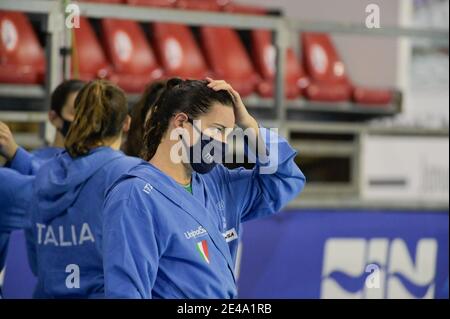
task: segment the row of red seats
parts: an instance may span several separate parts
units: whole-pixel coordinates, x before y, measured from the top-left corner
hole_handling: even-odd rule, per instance
[[[0,32],[1,36],[0,47],[0,83],[43,83],[46,66],[44,52],[30,23],[25,15],[21,13],[0,11]]]
[[[81,17],[81,27],[74,32],[75,44],[73,59],[73,69],[81,79],[108,78],[130,92],[141,92],[148,82],[164,77],[177,76],[189,78],[203,78],[207,75],[227,80],[244,96],[257,92],[264,97],[272,97],[274,90],[273,83],[275,72],[275,51],[273,47],[270,31],[251,30],[251,59],[234,29],[219,27],[200,27],[200,33],[204,57],[189,27],[177,24],[155,23],[151,25],[156,55],[137,22],[124,20],[106,19],[101,20],[101,35],[103,47],[99,42],[88,20]],[[338,55],[328,35],[308,33],[301,35],[303,63],[299,62],[292,48],[287,51],[286,82],[286,94],[288,98],[295,98],[302,95],[309,99],[317,101],[344,101],[353,100],[358,103],[367,104],[388,104],[392,98],[392,92],[388,90],[378,90],[363,88],[353,85],[346,74],[344,65]],[[16,24],[15,35],[11,35],[9,42],[0,46],[0,82],[18,82],[34,83],[42,80],[45,65],[42,49],[38,50],[39,44],[25,16],[18,13],[0,12],[0,20],[2,31],[5,24]],[[217,11],[221,8],[215,1],[201,0],[178,0],[177,5],[192,9]],[[265,14],[264,9],[229,4],[226,9],[231,12],[258,14]],[[138,0],[149,4],[167,6],[172,5],[171,0]],[[21,68],[23,76],[16,72],[3,72],[3,68],[13,68],[15,65]],[[11,50],[11,42],[15,42],[21,49]],[[28,60],[24,59],[24,53],[30,55]]]

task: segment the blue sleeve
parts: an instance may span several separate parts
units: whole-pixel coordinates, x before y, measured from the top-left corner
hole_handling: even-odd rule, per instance
[[[132,183],[133,179],[118,184],[108,195],[105,203],[103,217],[103,238],[102,242],[105,286],[105,298],[125,298],[142,299],[152,298],[152,288],[155,282],[159,259],[158,248],[153,218],[143,202],[144,193],[138,190]],[[125,198],[122,194],[128,194]]]
[[[0,171],[0,231],[4,231],[9,232],[15,230],[29,227],[29,218],[27,213],[29,208],[32,189],[32,185],[34,178],[33,176],[27,176],[20,174],[14,170],[2,167]]]
[[[15,155],[12,160],[8,162],[6,166],[17,171],[18,172],[25,175],[32,175],[33,173],[33,154],[32,154],[21,147],[19,147]]]
[[[300,193],[304,187],[306,180],[304,175],[294,161],[297,153],[288,143],[286,140],[272,131],[264,128],[260,128],[259,133],[265,143],[268,155],[263,164],[258,157],[254,168],[250,170],[243,168],[229,170],[221,166],[225,176],[225,181],[227,184],[228,193],[232,200],[239,205],[238,212],[241,222],[263,217],[273,214],[277,212]]]

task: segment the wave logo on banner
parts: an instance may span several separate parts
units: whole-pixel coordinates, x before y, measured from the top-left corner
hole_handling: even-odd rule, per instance
[[[438,243],[434,238],[424,238],[419,240],[415,248],[409,249],[404,240],[397,238],[393,239],[381,238],[366,239],[360,238],[329,238],[325,244],[321,288],[321,298],[434,298],[434,281],[436,270],[436,263]]]

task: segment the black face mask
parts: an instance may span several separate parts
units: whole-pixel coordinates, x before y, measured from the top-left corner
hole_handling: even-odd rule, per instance
[[[217,164],[215,159],[219,158],[219,162],[225,163],[226,150],[227,144],[216,140],[202,133],[201,130],[196,127],[191,119],[188,120],[192,125],[200,134],[200,138],[196,143],[189,147],[189,158],[192,169],[196,172],[200,174],[205,174],[211,171]],[[217,150],[221,150],[222,153],[215,156],[214,151]],[[198,152],[200,149],[200,156],[194,156],[194,152]],[[185,144],[186,148],[188,146]]]
[[[59,117],[63,120],[63,124],[62,128],[58,129],[59,131],[63,136],[64,137],[66,137],[70,128],[71,122],[64,119],[65,118]]]

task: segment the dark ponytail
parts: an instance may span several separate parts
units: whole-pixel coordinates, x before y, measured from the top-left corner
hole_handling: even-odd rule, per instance
[[[119,136],[122,130],[123,124],[128,113],[126,96],[123,91],[112,83],[102,80],[97,80],[87,83],[79,93],[75,101],[75,118],[71,125],[67,136],[65,140],[65,147],[71,156],[74,157],[85,155],[93,148],[101,145],[105,140]]]
[[[146,160],[150,160],[154,155],[161,141],[164,134],[167,130],[169,122],[170,117],[172,116],[172,112],[169,111],[169,108],[166,104],[168,94],[175,86],[180,85],[183,81],[178,78],[173,78],[168,80],[164,89],[155,104],[152,110],[151,116],[145,124],[145,131],[144,138],[145,146],[143,150],[142,157]]]
[[[231,95],[225,91],[215,91],[207,86],[208,82],[205,80],[184,80],[177,78],[173,78],[168,80],[164,89],[152,109],[151,115],[145,125],[144,144],[143,152],[141,157],[148,161],[154,156],[161,141],[168,128],[171,117],[179,112],[185,112],[191,119],[195,119],[201,115],[208,113],[215,101],[224,105],[233,106],[233,101]]]
[[[148,85],[138,102],[133,107],[131,111],[131,123],[129,133],[123,149],[125,154],[129,156],[133,156],[137,157],[140,156],[143,149],[144,141],[144,131],[145,123],[148,114],[152,109],[159,97],[161,93],[166,87],[166,81],[156,81]]]

